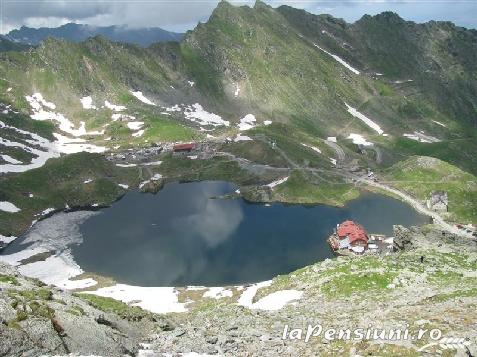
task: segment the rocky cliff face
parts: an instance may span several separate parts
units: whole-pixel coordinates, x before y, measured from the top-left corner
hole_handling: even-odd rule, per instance
[[[152,319],[144,311],[134,316],[134,311],[122,316],[110,311],[99,310],[83,299],[55,288],[45,286],[41,282],[23,277],[12,267],[0,263],[0,315],[1,319],[0,330],[1,339],[0,350],[0,356],[51,355],[65,355],[71,353],[87,355],[91,354],[105,356],[135,355],[139,347],[139,343],[152,323]]]

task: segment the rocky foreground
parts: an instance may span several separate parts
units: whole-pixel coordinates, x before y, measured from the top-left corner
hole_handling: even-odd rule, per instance
[[[431,227],[410,230],[400,227],[395,227],[397,253],[383,257],[338,258],[324,261],[274,279],[270,285],[259,288],[253,297],[253,301],[272,300],[276,292],[297,291],[303,292],[298,299],[277,310],[264,312],[257,303],[245,308],[237,303],[245,293],[234,290],[233,296],[213,297],[194,296],[198,291],[181,291],[181,298],[191,301],[188,312],[164,315],[158,315],[109,299],[82,293],[72,294],[22,276],[12,267],[0,264],[0,337],[0,356],[73,355],[130,356],[176,355],[191,353],[247,356],[351,355],[410,356],[430,355],[465,356],[477,355],[477,247],[475,241],[443,234]],[[411,337],[422,331],[421,339],[406,338],[382,340],[373,338],[373,332],[364,338],[346,339],[346,335],[324,335],[332,328],[336,330],[375,329],[407,329]]]

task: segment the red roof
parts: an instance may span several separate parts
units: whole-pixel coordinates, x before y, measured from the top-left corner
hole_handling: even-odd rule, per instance
[[[187,143],[185,144],[177,144],[173,146],[173,150],[176,151],[183,151],[181,150],[188,151],[194,149],[195,145],[194,143]]]
[[[338,236],[341,240],[349,236],[349,243],[352,244],[357,241],[362,241],[366,243],[368,242],[368,238],[366,232],[362,226],[352,221],[348,220],[339,225],[337,231]]]

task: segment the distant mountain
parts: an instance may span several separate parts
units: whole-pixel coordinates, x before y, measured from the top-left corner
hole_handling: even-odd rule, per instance
[[[133,29],[122,26],[117,26],[99,27],[81,24],[69,23],[56,28],[40,28],[36,29],[23,26],[19,29],[12,30],[5,36],[12,41],[30,45],[38,45],[45,39],[49,37],[64,39],[75,42],[79,42],[97,35],[101,35],[110,40],[118,42],[124,42],[136,44],[145,47],[157,42],[178,41],[182,40],[183,34],[167,31],[157,27],[153,28]]]
[[[4,36],[0,36],[0,52],[13,51],[22,51],[27,49],[31,47],[30,45],[9,40]]]

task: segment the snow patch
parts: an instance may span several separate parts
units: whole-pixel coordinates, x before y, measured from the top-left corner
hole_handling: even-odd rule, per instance
[[[448,127],[444,124],[438,121],[434,120],[432,120],[433,122],[443,127],[447,127],[446,128]]]
[[[137,306],[154,313],[162,314],[176,312],[183,312],[187,311],[184,303],[178,303],[178,293],[176,289],[172,287],[145,287],[122,284],[113,285],[115,286],[102,288],[88,293],[104,297],[108,297],[125,302],[126,303],[133,306]]]
[[[373,146],[373,144],[372,142],[368,142],[364,137],[359,134],[352,133],[346,138],[352,140],[354,144],[366,146]]]
[[[327,140],[328,141],[332,142],[337,143],[337,138],[335,137],[328,137]]]
[[[356,109],[350,106],[346,103],[345,103],[348,112],[353,116],[361,120],[362,121],[371,128],[380,134],[380,135],[383,134],[383,131],[378,124],[375,123],[375,122],[356,110]]]
[[[205,111],[199,103],[195,103],[186,107],[184,111],[185,118],[193,122],[197,122],[201,125],[224,126],[228,126],[230,125],[229,121],[223,120],[219,115]],[[166,108],[167,110],[171,108]]]
[[[16,239],[18,238],[14,236],[5,237],[7,236],[0,235],[0,243],[7,244],[8,244],[12,242]]]
[[[234,94],[235,97],[238,97],[240,92],[240,88],[238,84],[236,84],[236,88]]]
[[[128,108],[124,107],[126,106],[116,105],[115,105],[106,100],[104,103],[105,107],[111,110],[116,111],[122,111]]]
[[[93,101],[91,96],[87,96],[80,99],[82,105],[84,109],[95,109],[97,108],[93,105]]]
[[[0,144],[9,147],[15,147],[20,148],[34,156],[30,163],[21,165],[12,163],[0,165],[0,173],[17,172],[22,172],[43,166],[48,159],[61,156],[55,145],[55,144],[44,138],[36,134],[7,125],[0,121],[0,128],[3,128],[13,130],[23,135],[30,137],[30,139],[22,139],[26,144],[11,141],[0,137]]]
[[[87,135],[104,135],[104,130],[100,132],[98,131],[87,132],[85,126],[85,122],[81,121],[78,129],[75,129],[75,124],[74,124],[62,114],[45,110],[44,111],[44,107],[54,110],[57,107],[52,103],[45,101],[40,93],[35,93],[31,96],[25,96],[31,107],[33,112],[30,116],[32,119],[42,121],[48,120],[52,121],[56,121],[59,125],[60,130],[73,136],[77,137]]]
[[[7,201],[0,201],[0,210],[6,212],[11,213],[15,213],[20,211],[21,209],[14,205],[14,204]]]
[[[239,130],[241,131],[245,131],[253,128],[254,126],[255,128],[256,119],[254,115],[252,114],[247,114],[246,116],[241,119],[240,118],[240,122],[238,125]]]
[[[119,184],[117,185],[126,190],[129,188],[129,185],[125,184]]]
[[[150,166],[154,166],[162,164],[162,161],[153,161],[155,162],[151,162],[141,163],[141,165]]]
[[[191,88],[192,87],[195,85],[195,82],[193,81],[187,81]]]
[[[262,123],[266,126],[267,126],[273,123],[272,122],[271,120],[266,120]]]
[[[136,167],[137,165],[138,164],[129,163],[123,164],[117,163],[116,166],[125,168],[130,167]]]
[[[8,162],[6,163],[15,164],[22,164],[22,162],[11,157],[11,156],[4,154],[6,155],[0,155],[4,161]]]
[[[21,261],[31,257],[38,254],[48,252],[48,250],[44,248],[40,247],[35,247],[33,248],[28,248],[12,254],[6,255],[0,255],[0,262],[6,263],[13,266],[17,266],[21,264]]]
[[[144,134],[145,130],[140,130],[132,134],[133,137],[140,137]]]
[[[26,276],[38,279],[47,284],[66,289],[74,289],[85,288],[97,285],[96,281],[90,278],[77,280],[68,280],[83,273],[83,271],[74,260],[69,250],[67,250],[58,255],[51,256],[44,260],[22,265],[19,268],[20,273]]]
[[[89,144],[86,140],[78,138],[69,138],[57,133],[53,133],[53,135],[57,140],[53,143],[56,149],[61,153],[69,154],[81,152],[98,153],[102,153],[106,151],[106,147],[98,146],[93,144]]]
[[[280,291],[274,292],[262,298],[256,302],[252,304],[251,309],[257,309],[271,311],[279,310],[283,308],[287,304],[293,301],[298,300],[302,297],[304,291],[292,290],[284,290]]]
[[[155,106],[155,105],[152,101],[145,97],[141,91],[130,91],[132,95],[136,97],[137,99],[146,104]]]
[[[238,305],[250,308],[252,308],[253,304],[253,300],[258,290],[261,288],[270,286],[272,282],[271,280],[267,281],[266,281],[254,284],[246,288],[242,294],[241,295],[237,302]]]
[[[237,134],[238,135],[234,138],[234,142],[247,141],[249,141],[254,140],[248,136]]]
[[[137,130],[141,129],[141,128],[144,124],[144,122],[138,121],[134,122],[129,122],[127,123],[127,127],[132,130]]]

